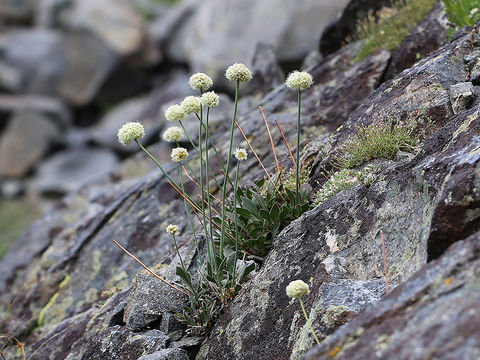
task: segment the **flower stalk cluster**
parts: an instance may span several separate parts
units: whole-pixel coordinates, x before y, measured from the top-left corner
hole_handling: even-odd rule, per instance
[[[183,198],[185,208],[200,260],[200,267],[197,274],[191,274],[186,267],[177,242],[180,233],[178,225],[170,224],[165,229],[172,237],[180,264],[177,268],[177,275],[182,279],[185,291],[190,297],[190,306],[185,308],[183,319],[190,327],[204,330],[210,326],[217,311],[239,291],[242,283],[256,266],[239,261],[240,255],[247,254],[249,249],[257,247],[245,247],[245,234],[246,222],[257,221],[251,219],[245,207],[247,203],[254,207],[262,208],[262,211],[251,210],[261,217],[267,216],[258,223],[268,224],[269,230],[264,234],[256,230],[249,235],[259,236],[257,240],[261,245],[260,252],[263,257],[266,244],[271,243],[271,239],[267,240],[267,236],[273,237],[290,216],[290,207],[299,215],[309,207],[305,194],[299,192],[299,163],[301,92],[311,86],[313,80],[310,74],[303,72],[292,72],[285,84],[298,92],[297,137],[296,178],[295,194],[283,186],[281,178],[282,173],[277,166],[278,172],[275,181],[271,178],[238,124],[237,115],[240,85],[252,79],[252,73],[245,65],[236,63],[229,67],[225,73],[226,78],[235,83],[235,95],[234,108],[229,129],[229,137],[225,160],[220,154],[211,136],[209,119],[211,111],[219,106],[221,98],[213,91],[208,91],[213,85],[212,79],[204,73],[193,74],[189,80],[191,88],[198,93],[186,97],[181,103],[169,106],[165,112],[165,119],[170,122],[178,122],[179,126],[169,127],[163,134],[163,140],[173,144],[171,159],[178,167],[178,180],[173,178],[140,142],[145,133],[141,123],[127,123],[118,132],[119,143],[126,145],[134,141],[158,167],[178,194]],[[241,164],[249,158],[247,150],[237,146],[234,151],[235,126],[237,125],[250,150],[266,172],[269,181],[266,187],[268,193],[272,185],[276,190],[265,197],[265,204],[252,202],[254,197],[251,192],[244,193],[239,187],[239,176]],[[194,141],[184,126],[183,121],[188,115],[198,119],[198,141]],[[184,174],[199,187],[199,199],[195,198],[185,191]],[[210,156],[216,156],[223,174],[223,179],[217,179],[217,175],[210,167]],[[292,294],[297,294],[301,303],[301,296],[308,293],[302,284],[294,284],[286,291]],[[195,153],[199,160],[198,171],[192,168],[189,151]],[[200,254],[200,234],[205,240],[205,254]],[[213,195],[211,185],[222,193],[218,197]],[[194,225],[193,214],[199,219],[200,227]],[[263,211],[267,203],[274,208]],[[189,142],[180,144],[184,136]],[[226,197],[230,193],[234,194],[230,197]]]

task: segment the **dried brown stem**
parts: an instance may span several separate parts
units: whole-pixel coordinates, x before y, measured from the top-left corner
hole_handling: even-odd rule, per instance
[[[185,167],[186,166],[182,166],[184,171],[187,176],[193,183],[199,187],[200,187],[200,184],[193,179],[188,173]],[[210,196],[218,202],[220,203],[221,201],[211,193],[209,193]]]
[[[201,211],[198,207],[191,202],[188,198],[172,185],[174,184],[170,184],[190,205],[193,208],[194,212],[199,211]],[[243,244],[237,240],[234,236],[227,232],[224,233],[228,236],[234,241],[245,251],[247,251],[247,250]],[[219,229],[221,229],[221,226],[214,221],[209,217],[206,214],[206,219],[212,222],[213,225]],[[205,229],[204,225],[200,220],[200,224],[201,223],[203,228]]]
[[[275,117],[274,121],[275,120],[277,127],[279,130],[289,152],[290,157],[295,168],[296,168],[296,164],[295,160],[293,156],[293,154],[290,147],[280,126],[277,119]]]
[[[186,292],[180,289],[174,285],[165,280],[161,277],[156,274],[152,271],[143,263],[137,258],[123,247],[115,240],[112,241],[123,251],[138,263],[153,276],[165,283],[165,284],[178,291],[188,296],[190,295]]]
[[[386,292],[388,295],[389,291],[388,272],[387,262],[385,246],[384,238],[382,229],[381,231],[380,229],[380,234],[382,245],[383,260],[384,264],[384,268],[386,287]]]
[[[280,172],[280,168],[277,157],[276,152],[271,134],[266,118],[263,110],[261,106],[259,106],[267,131],[269,136],[270,141],[274,156],[274,158],[278,175]]]
[[[246,142],[248,146],[256,158],[258,162],[261,166],[268,178],[282,200],[285,201],[284,197],[282,195],[267,171],[262,162],[251,145],[245,134],[241,128],[237,121],[235,121],[236,126],[237,126]]]

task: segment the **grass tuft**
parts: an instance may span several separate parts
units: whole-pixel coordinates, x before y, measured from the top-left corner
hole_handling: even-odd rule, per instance
[[[378,49],[382,49],[391,50],[399,46],[401,42],[408,33],[424,18],[433,7],[437,1],[435,0],[398,0],[392,3],[391,7],[384,7],[374,15],[371,11],[366,18],[358,22],[356,32],[354,36],[346,40],[349,42],[365,39],[365,42],[357,55],[355,61],[360,61]]]
[[[410,121],[409,123],[402,125],[392,123],[388,124],[380,124],[376,123],[365,127],[358,128],[356,134],[350,139],[340,146],[340,153],[336,159],[340,168],[347,169],[359,166],[368,161],[378,158],[393,159],[399,150],[408,151],[412,151],[418,140],[418,136],[413,136],[413,131],[415,127],[415,123]]]

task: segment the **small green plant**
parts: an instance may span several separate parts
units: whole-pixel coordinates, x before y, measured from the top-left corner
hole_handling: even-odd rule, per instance
[[[396,124],[392,122],[388,124],[377,123],[364,127],[357,128],[355,135],[340,146],[339,154],[336,158],[339,167],[345,169],[352,168],[361,165],[366,162],[378,158],[393,159],[399,150],[408,151],[412,152],[419,138],[413,134],[416,124],[414,121],[410,121],[405,124]]]
[[[242,240],[242,249],[246,253],[263,257],[268,253],[271,248],[273,240],[278,233],[288,224],[297,217],[299,211],[301,215],[311,207],[309,202],[310,192],[309,187],[301,187],[299,194],[299,201],[296,206],[296,199],[295,186],[292,191],[277,181],[276,188],[266,179],[258,180],[253,186],[248,186],[244,189],[238,189],[236,193],[236,208],[229,207],[227,213],[227,230],[232,232],[236,218],[238,228],[237,237]],[[233,245],[231,238],[228,244]],[[279,191],[282,197],[276,192]]]
[[[334,173],[318,191],[315,198],[314,205],[317,205],[327,200],[341,191],[349,189],[357,184],[363,184],[364,186],[368,186],[376,180],[377,169],[371,165],[359,170],[343,169]]]
[[[448,20],[452,26],[447,30],[447,34],[449,38],[451,37],[456,30],[462,27],[467,25],[472,26],[480,19],[480,1],[476,0],[441,0],[445,6],[445,10]]]
[[[354,61],[360,61],[378,49],[382,49],[391,50],[397,47],[408,33],[422,20],[433,7],[437,0],[398,0],[392,3],[391,7],[384,7],[375,14],[370,12],[366,18],[358,22],[356,32],[351,38],[347,39],[347,43],[363,39],[364,42]]]

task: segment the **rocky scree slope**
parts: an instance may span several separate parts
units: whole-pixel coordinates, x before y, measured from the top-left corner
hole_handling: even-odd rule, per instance
[[[427,354],[468,359],[478,357],[479,321],[471,321],[464,332],[465,318],[456,315],[464,312],[471,319],[478,317],[479,271],[477,259],[480,209],[479,171],[480,157],[479,71],[480,27],[461,29],[450,42],[388,81],[383,78],[391,63],[402,63],[392,57],[395,52],[379,51],[352,66],[356,46],[344,47],[311,67],[316,82],[304,95],[303,132],[303,161],[312,164],[312,185],[318,189],[333,166],[332,152],[361,125],[415,119],[423,136],[415,154],[399,153],[393,161],[377,160],[373,163],[380,169],[376,182],[368,187],[357,185],[328,199],[289,225],[277,238],[263,265],[221,315],[208,338],[187,336],[173,316],[186,301],[152,278],[139,273],[133,285],[130,281],[140,268],[111,243],[114,238],[148,264],[160,264],[158,273],[172,280],[178,259],[173,255],[171,239],[163,230],[172,221],[183,225],[182,254],[192,271],[198,264],[186,224],[178,220],[184,206],[162,176],[141,155],[125,162],[106,178],[62,199],[48,214],[21,237],[0,264],[0,305],[7,310],[0,314],[0,331],[15,334],[25,341],[28,353],[39,359],[301,359],[314,343],[296,302],[286,297],[285,286],[293,279],[311,280],[311,294],[303,299],[319,338],[334,334],[309,352],[307,358],[361,358],[360,354],[401,359],[410,350],[409,358],[426,358]],[[280,86],[260,101],[269,119],[278,118],[289,140],[295,133],[295,95]],[[263,122],[251,100],[243,100],[239,121],[266,164],[273,164],[273,156],[262,138]],[[401,285],[385,297],[380,231],[384,231],[391,288]],[[242,182],[262,176],[254,160],[248,159]],[[225,144],[227,122],[219,122],[215,137],[217,144]],[[431,327],[445,340],[444,346],[436,346],[437,336],[426,331]],[[108,298],[104,291],[121,287],[125,289]],[[281,137],[274,131],[274,140],[280,147]],[[196,188],[190,183],[187,188],[193,193]],[[15,349],[6,349],[10,359]]]

